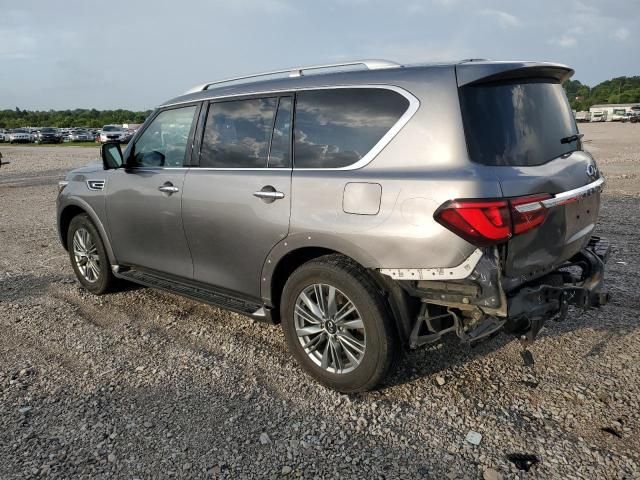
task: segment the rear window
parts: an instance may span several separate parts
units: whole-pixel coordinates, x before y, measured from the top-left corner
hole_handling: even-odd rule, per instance
[[[299,92],[296,99],[294,129],[294,162],[296,168],[337,168],[352,165],[364,157],[398,121],[409,107],[409,102],[404,96],[391,90],[378,88],[342,88]]]
[[[561,85],[544,80],[533,80],[525,82],[470,85],[460,88],[460,98],[466,137],[471,161],[494,166],[531,166],[540,165],[569,152],[581,149],[580,140],[567,138],[578,133],[573,114]]]

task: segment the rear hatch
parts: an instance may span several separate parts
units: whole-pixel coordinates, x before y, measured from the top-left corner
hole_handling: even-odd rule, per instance
[[[538,64],[493,64],[470,64],[458,65],[459,96],[470,159],[491,169],[500,182],[504,198],[515,198],[511,205],[519,214],[537,223],[544,217],[540,224],[519,234],[514,227],[514,234],[507,242],[505,272],[506,276],[531,278],[541,275],[573,256],[586,245],[595,227],[599,211],[601,178],[591,154],[583,151],[579,132],[561,83],[574,72],[562,65]]]

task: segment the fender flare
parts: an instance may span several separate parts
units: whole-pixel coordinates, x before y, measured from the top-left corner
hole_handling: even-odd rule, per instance
[[[84,211],[90,218],[99,232],[105,248],[109,261],[111,265],[117,265],[117,260],[113,251],[109,238],[102,222],[88,202],[78,197],[68,197],[64,199],[64,205],[58,209],[58,233],[62,244],[65,245],[65,241],[64,236],[67,232],[62,232],[61,227],[61,219],[64,212],[70,206],[76,207]]]
[[[272,306],[272,291],[274,275],[279,264],[290,253],[306,248],[314,248],[330,250],[341,254],[351,258],[365,268],[374,268],[377,266],[374,258],[368,253],[347,240],[337,238],[333,235],[316,232],[299,232],[289,235],[277,243],[270,251],[265,260],[261,271],[260,284],[260,292],[263,302],[267,305]]]

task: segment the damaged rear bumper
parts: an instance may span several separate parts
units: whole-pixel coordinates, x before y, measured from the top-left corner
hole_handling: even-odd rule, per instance
[[[568,261],[552,272],[507,294],[507,321],[505,325],[506,330],[532,341],[548,319],[560,321],[565,319],[569,305],[583,308],[597,308],[609,302],[609,295],[604,289],[604,278],[605,266],[610,250],[610,245],[605,239],[593,236],[588,245]]]
[[[610,295],[604,291],[604,269],[610,249],[608,241],[594,235],[585,247],[576,255],[560,265],[553,266],[535,278],[510,278],[502,277],[500,254],[496,249],[485,251],[469,275],[463,279],[451,281],[400,281],[402,288],[412,297],[420,300],[422,308],[413,326],[408,344],[412,348],[438,341],[443,334],[452,332],[457,334],[463,342],[471,343],[487,337],[502,329],[518,336],[523,340],[533,341],[546,321],[553,319],[559,321],[564,319],[570,305],[582,308],[597,308],[607,303]]]

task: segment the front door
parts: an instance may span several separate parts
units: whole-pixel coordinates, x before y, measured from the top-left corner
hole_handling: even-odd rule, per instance
[[[270,250],[289,233],[291,173],[291,130],[292,96],[274,96],[267,98],[254,98],[210,103],[204,128],[198,166],[190,169],[185,178],[183,201],[184,225],[192,255],[194,267],[194,279],[215,286],[254,298],[259,298],[261,269]]]
[[[137,266],[191,279],[193,272],[192,261],[184,231],[182,217],[182,198],[186,171],[185,160],[191,153],[193,123],[198,106],[193,105],[161,111],[151,122],[125,153],[127,168],[113,171],[105,186],[107,215],[112,246],[119,265]]]

